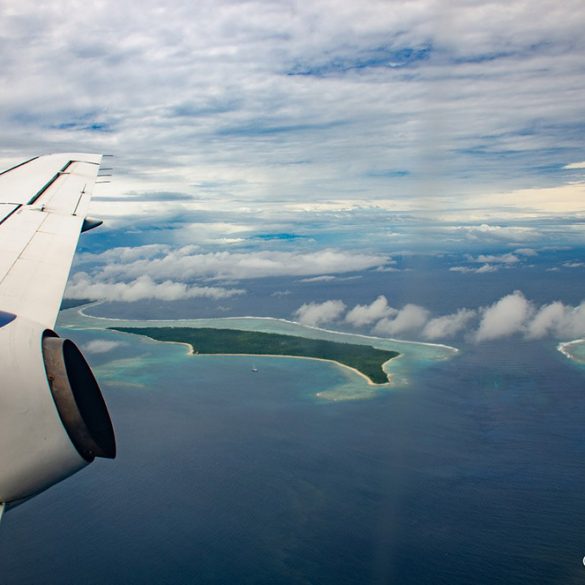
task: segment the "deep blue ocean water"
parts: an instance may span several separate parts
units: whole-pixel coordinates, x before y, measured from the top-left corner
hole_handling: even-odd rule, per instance
[[[513,339],[478,345],[463,345],[459,356],[416,372],[408,387],[386,392],[374,399],[339,402],[315,401],[314,392],[343,384],[346,374],[337,366],[304,360],[237,357],[188,357],[180,346],[136,339],[105,354],[89,355],[101,381],[117,433],[119,456],[114,462],[100,461],[6,515],[0,528],[0,582],[4,585],[41,584],[190,584],[195,583],[290,584],[580,584],[585,582],[585,451],[585,369],[567,360],[550,341],[528,343]],[[79,345],[115,334],[71,330],[67,332]]]

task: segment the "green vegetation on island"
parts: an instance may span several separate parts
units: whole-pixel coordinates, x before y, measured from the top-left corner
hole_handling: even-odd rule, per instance
[[[125,327],[112,327],[113,330],[146,336],[159,341],[191,344],[194,354],[230,354],[269,355],[304,357],[331,360],[358,370],[375,384],[383,384],[388,382],[388,378],[381,365],[400,354],[395,351],[383,350],[364,345],[353,344],[278,334],[227,329],[180,327],[149,327],[145,328]]]

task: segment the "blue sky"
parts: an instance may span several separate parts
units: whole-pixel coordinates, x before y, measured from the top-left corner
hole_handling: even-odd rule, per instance
[[[96,186],[92,213],[106,219],[106,228],[82,241],[82,255],[76,265],[78,294],[101,291],[111,298],[193,298],[234,298],[245,293],[245,280],[274,276],[308,278],[352,276],[364,271],[401,271],[397,258],[415,254],[450,255],[442,268],[464,275],[510,273],[510,294],[522,285],[518,270],[546,256],[550,272],[582,271],[585,183],[585,38],[585,10],[581,1],[414,1],[310,2],[227,1],[105,2],[87,4],[60,1],[40,4],[26,1],[5,5],[0,21],[3,64],[1,69],[0,162],[3,166],[43,152],[82,151],[113,153],[114,180]],[[550,259],[550,249],[564,250],[562,259]],[[369,304],[385,291],[371,291]]]

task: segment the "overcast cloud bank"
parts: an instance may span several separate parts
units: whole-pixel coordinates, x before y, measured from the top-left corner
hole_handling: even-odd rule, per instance
[[[291,252],[269,251],[237,252],[226,251],[205,253],[198,252],[198,248],[190,246],[173,249],[157,246],[143,246],[132,249],[133,253],[129,252],[127,248],[118,248],[96,255],[88,255],[84,257],[100,265],[96,278],[111,280],[137,278],[146,275],[155,280],[168,279],[186,280],[200,278],[219,280],[224,279],[249,279],[263,277],[292,276],[307,276],[318,275],[318,280],[329,279],[327,275],[359,271],[384,265],[388,260],[386,255],[349,252],[332,249],[327,249],[310,252]]]
[[[44,151],[81,149],[118,154],[115,182],[101,185],[95,194],[110,198],[94,204],[100,212],[129,216],[160,216],[163,210],[182,210],[198,201],[201,209],[223,206],[263,209],[267,203],[285,202],[299,210],[326,210],[330,201],[342,202],[336,208],[351,209],[355,201],[385,201],[394,208],[427,207],[428,201],[442,197],[439,209],[450,210],[466,205],[465,196],[483,196],[470,208],[527,214],[581,210],[582,188],[576,188],[585,155],[582,140],[584,74],[583,70],[585,14],[580,0],[529,0],[483,2],[419,0],[340,2],[252,2],[221,0],[195,2],[143,0],[138,11],[133,3],[105,0],[74,11],[67,2],[41,3],[25,0],[6,4],[0,26],[3,59],[0,128],[3,138],[1,158],[8,163]],[[535,189],[555,189],[554,193],[517,193],[528,185]],[[493,237],[512,238],[512,228],[504,227]],[[130,199],[113,201],[121,193],[134,193]]]

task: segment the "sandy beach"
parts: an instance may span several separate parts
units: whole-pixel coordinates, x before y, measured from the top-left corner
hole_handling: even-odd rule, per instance
[[[190,344],[183,342],[175,342],[180,344],[189,346],[191,355],[220,356],[227,357],[231,356],[267,358],[284,358],[293,359],[310,360],[331,363],[348,370],[365,380],[370,386],[383,387],[389,385],[391,382],[391,376],[384,370],[388,380],[388,382],[381,384],[377,384],[370,379],[367,375],[352,367],[337,361],[324,358],[320,358],[307,356],[298,356],[278,354],[257,354],[235,353],[208,353],[200,354],[194,351],[192,346]],[[389,360],[381,365],[384,366],[392,360]],[[163,343],[176,343],[168,341]]]

